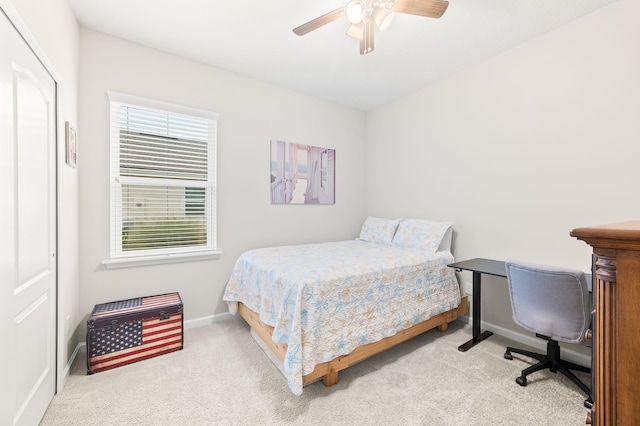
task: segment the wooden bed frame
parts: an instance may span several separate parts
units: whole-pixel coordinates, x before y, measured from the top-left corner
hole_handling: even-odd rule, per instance
[[[330,361],[316,365],[315,370],[303,377],[303,386],[322,378],[323,384],[328,387],[338,383],[338,372],[358,362],[423,333],[437,327],[439,331],[443,332],[447,330],[448,324],[463,315],[468,314],[468,296],[464,295],[461,299],[461,303],[455,308],[437,315],[427,320],[379,341],[366,344],[358,347],[348,354],[340,356]],[[280,360],[284,363],[287,345],[273,342],[272,338],[273,328],[260,320],[259,315],[239,302],[238,311],[243,318],[263,341]]]

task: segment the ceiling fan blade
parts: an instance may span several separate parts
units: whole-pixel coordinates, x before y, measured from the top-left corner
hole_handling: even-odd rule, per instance
[[[293,29],[294,33],[300,36],[304,35],[320,27],[336,20],[342,16],[344,11],[345,7],[343,6],[314,19]]]
[[[446,10],[450,2],[443,0],[394,0],[394,4],[392,10],[395,12],[415,15],[433,18],[440,18]]]

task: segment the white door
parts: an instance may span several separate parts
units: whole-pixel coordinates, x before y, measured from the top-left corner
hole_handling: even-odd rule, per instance
[[[0,353],[0,425],[38,425],[55,392],[56,322],[56,109],[55,82],[2,11],[0,10],[0,331],[1,338]]]

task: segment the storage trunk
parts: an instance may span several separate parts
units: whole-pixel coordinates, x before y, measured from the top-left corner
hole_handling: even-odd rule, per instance
[[[95,305],[87,322],[87,375],[178,350],[183,349],[183,304],[178,292],[138,298]]]

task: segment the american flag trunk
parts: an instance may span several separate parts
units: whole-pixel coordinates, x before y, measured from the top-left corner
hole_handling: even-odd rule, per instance
[[[165,294],[106,303],[95,306],[87,322],[87,374],[92,374],[178,350],[183,349],[183,303],[178,293]]]

